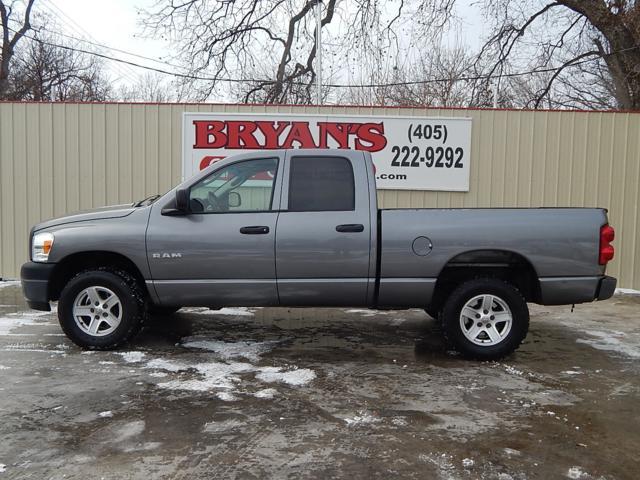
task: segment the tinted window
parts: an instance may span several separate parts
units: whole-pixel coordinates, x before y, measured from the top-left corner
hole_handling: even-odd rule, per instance
[[[355,197],[354,176],[351,164],[347,159],[336,157],[294,157],[291,161],[290,170],[289,193],[289,202],[288,207],[290,211],[347,211],[355,209]]]
[[[191,210],[195,213],[253,212],[270,210],[275,176],[277,169],[277,159],[257,159],[235,163],[216,171],[193,186],[190,191],[190,202]]]

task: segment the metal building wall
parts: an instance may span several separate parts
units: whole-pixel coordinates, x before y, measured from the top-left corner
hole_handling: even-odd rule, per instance
[[[412,109],[368,107],[292,107],[168,104],[67,104],[0,103],[0,277],[15,278],[19,273],[19,267],[28,257],[28,230],[37,221],[81,209],[127,202],[167,190],[181,179],[181,116],[184,111],[200,111],[356,114],[368,115],[460,116],[473,118],[470,191],[466,193],[408,191],[378,191],[382,207],[479,207],[600,206],[610,209],[610,221],[617,229],[616,258],[609,268],[622,287],[640,289],[640,221],[638,214],[640,171],[640,114],[628,113]]]

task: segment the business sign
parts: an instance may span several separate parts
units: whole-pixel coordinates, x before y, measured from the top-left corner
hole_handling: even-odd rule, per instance
[[[184,113],[183,120],[183,177],[187,178],[217,161],[239,152],[272,149],[311,148],[325,149],[329,148],[358,150],[371,152],[376,171],[377,187],[381,189],[431,190],[448,191],[469,191],[471,118],[409,117],[376,117],[320,115],[199,113]]]

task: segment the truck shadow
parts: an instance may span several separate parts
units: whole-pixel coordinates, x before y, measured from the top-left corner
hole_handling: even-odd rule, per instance
[[[142,348],[163,348],[174,349],[186,341],[194,339],[216,340],[228,343],[241,342],[274,342],[278,345],[271,354],[289,358],[303,357],[310,360],[340,362],[366,358],[369,363],[394,361],[399,362],[420,362],[447,365],[452,362],[458,365],[465,361],[445,345],[439,323],[420,310],[394,311],[375,311],[355,309],[305,309],[266,308],[262,309],[225,309],[218,311],[199,309],[184,309],[171,316],[154,316],[148,327],[134,342]],[[504,360],[511,362],[536,362],[544,365],[551,359],[569,361],[579,358],[581,363],[601,364],[606,356],[585,344],[576,341],[576,331],[569,325],[539,320],[533,316],[529,334],[517,352]]]

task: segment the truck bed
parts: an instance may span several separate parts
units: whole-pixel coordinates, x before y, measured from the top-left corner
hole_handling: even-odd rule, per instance
[[[475,264],[484,254],[489,265],[501,263],[501,255],[507,263],[515,258],[528,263],[541,281],[541,303],[561,303],[563,292],[572,287],[583,291],[582,295],[590,298],[582,301],[593,300],[593,279],[603,275],[604,267],[598,265],[599,228],[607,223],[606,210],[594,208],[510,208],[482,209],[384,209],[379,211],[381,238],[379,260],[380,283],[378,297],[378,305],[395,303],[401,298],[407,305],[414,304],[419,297],[430,296],[438,277],[445,267],[462,265],[473,257]],[[584,284],[590,285],[584,290]]]

